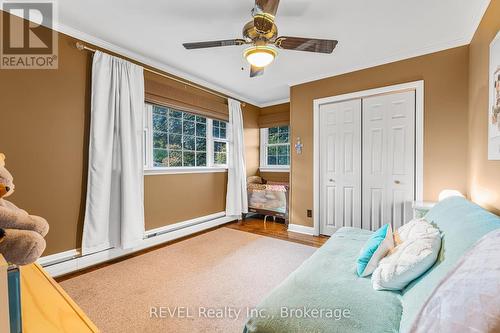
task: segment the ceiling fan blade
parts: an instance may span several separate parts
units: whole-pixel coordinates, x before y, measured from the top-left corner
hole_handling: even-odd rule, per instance
[[[250,71],[250,76],[251,78],[263,75],[264,73],[264,67],[261,67],[251,66]]]
[[[202,42],[184,43],[183,45],[186,49],[190,50],[193,49],[210,48],[214,47],[233,46],[242,45],[246,44],[246,41],[242,39],[229,39],[231,40],[226,40],[210,41]]]
[[[292,37],[282,36],[284,37],[279,37],[275,40],[275,44],[278,48],[290,50],[305,51],[309,52],[326,53],[331,54],[339,42],[335,40],[317,39],[310,38]]]
[[[253,11],[253,15],[262,14],[268,14],[274,16],[276,16],[277,11],[279,4],[279,0],[255,0],[255,6]]]

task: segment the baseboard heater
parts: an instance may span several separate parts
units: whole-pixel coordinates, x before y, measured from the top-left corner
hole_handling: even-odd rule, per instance
[[[146,231],[143,240],[142,244],[134,248],[125,250],[112,247],[88,254],[82,255],[81,248],[39,258],[38,263],[45,268],[54,276],[58,276],[82,269],[127,255],[154,246],[158,245],[223,224],[230,222],[235,219],[231,217],[226,217],[224,211],[206,216]]]

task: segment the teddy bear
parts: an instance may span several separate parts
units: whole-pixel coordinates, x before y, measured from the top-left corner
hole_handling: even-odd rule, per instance
[[[30,215],[12,203],[4,199],[12,194],[15,188],[12,175],[5,167],[5,155],[0,153],[0,252],[9,263],[20,265],[26,265],[35,262],[41,255],[45,249],[46,243],[44,238],[49,230],[49,226],[47,222],[44,218],[38,216]]]

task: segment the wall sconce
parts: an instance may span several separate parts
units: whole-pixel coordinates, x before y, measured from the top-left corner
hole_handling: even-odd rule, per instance
[[[295,149],[297,154],[300,155],[302,154],[303,144],[301,142],[301,138],[299,137],[297,137],[297,143],[295,145]]]
[[[438,197],[438,200],[441,201],[447,198],[455,196],[464,197],[464,195],[460,192],[456,190],[446,189],[442,191],[441,191]]]

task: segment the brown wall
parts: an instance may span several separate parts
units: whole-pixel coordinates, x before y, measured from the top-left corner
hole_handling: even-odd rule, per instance
[[[242,109],[243,114],[244,130],[245,150],[246,154],[245,158],[246,160],[247,176],[253,176],[258,175],[258,171],[260,162],[260,133],[258,123],[259,114],[261,109],[247,103]]]
[[[51,229],[46,238],[48,246],[45,255],[76,248],[80,241],[83,222],[86,169],[89,118],[90,84],[90,59],[87,53],[76,51],[72,39],[65,37],[59,37],[59,70],[0,70],[0,108],[2,127],[0,134],[0,150],[6,154],[6,166],[12,172],[16,186],[16,192],[8,199],[33,214],[41,215],[49,221]]]
[[[0,118],[3,125],[0,131],[0,151],[6,154],[8,168],[15,176],[16,192],[8,199],[31,213],[43,216],[49,221],[51,229],[46,238],[47,244],[46,255],[73,249],[80,247],[83,224],[87,170],[88,138],[90,114],[91,53],[75,49],[76,40],[59,33],[59,70],[0,70]],[[225,211],[227,173],[209,173],[201,174],[145,176],[145,206],[146,230],[218,212]],[[256,174],[258,166],[258,108],[248,105],[243,110],[252,110],[243,114],[251,129],[244,130],[248,149],[247,158],[249,172]]]
[[[468,64],[469,58],[468,45],[440,52],[316,81],[291,87],[291,117],[292,137],[301,137],[304,147],[302,155],[298,155],[292,151],[291,190],[291,223],[309,226],[313,225],[312,219],[306,217],[306,209],[313,209],[313,99],[419,80],[425,80],[424,189],[424,200],[435,200],[442,189],[451,188],[465,193],[467,188],[466,176],[467,168],[468,74]]]
[[[222,173],[187,174],[169,175],[150,175],[145,177],[145,230],[152,229],[203,216],[225,211],[226,188],[227,180],[227,173]]]
[[[487,129],[489,81],[489,45],[500,29],[500,0],[492,0],[488,9],[470,45],[469,72],[469,136],[470,140],[469,151],[469,194],[472,200],[488,209],[500,214],[500,171],[500,161],[488,161],[487,154]]]

